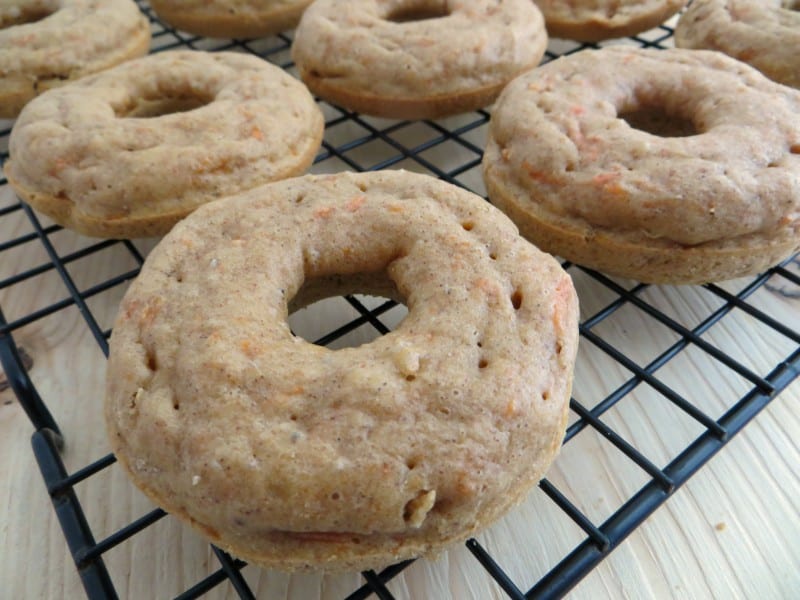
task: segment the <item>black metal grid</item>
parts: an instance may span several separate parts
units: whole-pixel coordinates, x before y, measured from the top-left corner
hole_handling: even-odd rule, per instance
[[[474,538],[465,544],[485,571],[510,598],[550,598],[563,596],[800,374],[800,323],[778,323],[757,298],[765,289],[791,297],[800,295],[796,258],[744,282],[669,290],[681,299],[702,292],[712,306],[688,324],[674,318],[661,302],[668,289],[621,281],[566,263],[582,297],[602,298],[599,308],[581,317],[582,348],[590,346],[621,369],[625,376],[605,390],[575,387],[565,444],[585,431],[594,431],[618,450],[643,473],[644,483],[604,519],[592,518],[551,481],[543,480],[539,489],[582,531],[583,540],[539,579],[513,580],[494,555]],[[136,275],[146,252],[130,241],[92,241],[76,250],[60,252],[54,240],[62,228],[42,221],[28,206],[16,201],[0,206],[0,220],[23,217],[32,230],[0,241],[0,267],[6,254],[36,246],[47,259],[17,273],[0,270],[0,300],[13,305],[17,288],[55,270],[65,289],[63,298],[34,309],[21,310],[9,320],[0,309],[0,359],[8,381],[35,427],[31,445],[88,597],[115,598],[118,593],[103,560],[104,554],[167,516],[157,508],[97,542],[75,491],[81,483],[114,465],[112,454],[68,473],[61,458],[62,433],[32,381],[13,337],[17,330],[74,306],[105,355],[109,334],[89,306],[94,300],[122,287]],[[321,103],[326,115],[326,138],[315,165],[315,171],[362,170],[403,167],[436,175],[446,181],[482,192],[479,174],[482,144],[480,136],[490,118],[485,110],[437,122],[402,122],[368,118]],[[662,467],[611,426],[604,417],[644,386],[696,424],[698,434],[671,455]],[[289,34],[253,41],[213,41],[186,35],[162,24],[143,1],[139,4],[152,22],[154,52],[179,47],[252,52],[291,71]],[[729,374],[728,387],[740,393],[719,392],[724,409],[713,414],[703,399],[681,390],[662,375],[666,366],[694,351]],[[762,328],[780,354],[767,369],[749,364],[709,337],[708,332],[731,320],[733,330],[740,325],[733,315],[746,315],[748,322]],[[640,319],[663,326],[670,341],[654,357],[640,357],[634,344],[621,343],[603,325],[633,309]],[[387,315],[398,307],[390,301],[371,306],[362,297],[345,298],[358,315],[350,321],[332,326],[315,340],[318,344],[335,344],[352,332],[370,326],[376,335],[388,332]],[[242,599],[255,597],[240,571],[246,564],[214,547],[219,568],[176,597],[194,599],[226,581]],[[115,275],[86,287],[76,284],[70,265],[113,247],[129,255],[131,266],[121,267]],[[414,561],[406,561],[379,572],[363,572],[363,584],[346,598],[394,598],[386,584]],[[672,29],[665,26],[625,42],[658,48],[670,46]],[[427,151],[446,144],[458,164],[442,169]],[[558,42],[551,45],[546,58],[579,51],[583,45]],[[0,166],[6,159],[10,124],[0,128]],[[0,175],[0,193],[7,182]]]

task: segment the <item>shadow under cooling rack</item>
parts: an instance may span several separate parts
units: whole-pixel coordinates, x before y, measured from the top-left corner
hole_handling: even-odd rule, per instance
[[[490,587],[513,599],[561,597],[575,585],[800,374],[800,334],[796,324],[781,323],[770,314],[768,294],[800,295],[797,261],[790,261],[748,281],[699,287],[663,288],[618,280],[566,263],[582,301],[580,365],[596,372],[591,386],[577,374],[561,468],[541,483],[536,493],[574,538],[545,572],[529,573],[525,565],[509,568],[507,555],[496,551],[487,540],[469,539],[465,548],[484,571]],[[89,241],[42,220],[12,195],[4,178],[0,180],[0,226],[14,233],[0,243],[0,358],[8,382],[34,425],[33,451],[74,561],[89,598],[116,598],[119,591],[103,557],[150,529],[162,526],[168,514],[159,509],[150,510],[96,540],[92,516],[80,500],[81,487],[115,469],[112,454],[87,462],[69,472],[64,464],[62,431],[50,411],[54,398],[42,397],[29,373],[25,354],[14,338],[31,326],[74,310],[102,354],[106,354],[115,303],[139,269],[149,248],[133,241]],[[319,102],[326,116],[326,136],[313,172],[402,168],[428,173],[483,194],[479,168],[489,115],[484,110],[434,122],[399,122],[362,116]],[[591,507],[568,485],[576,440],[588,440],[617,467],[624,494],[605,512]],[[208,40],[180,33],[158,21],[145,3],[139,4],[153,24],[153,52],[180,47],[251,52],[291,71],[288,34],[252,41]],[[344,322],[326,324],[314,341],[326,345],[344,343],[359,332],[369,337],[389,332],[399,309],[393,302],[354,296],[338,299],[353,316]],[[246,564],[212,546],[214,566],[174,598],[197,598],[222,584],[231,585],[240,598],[256,597],[242,570]],[[408,560],[379,572],[366,571],[344,598],[394,598],[391,581],[414,563]],[[725,343],[727,332],[742,327],[759,328],[772,351],[759,363]],[[658,414],[659,428],[678,427],[685,433],[672,448],[651,448],[635,428],[647,415]],[[719,382],[703,390],[686,389],[680,372],[692,368],[713,370]],[[55,276],[56,292],[32,306],[17,302],[26,289]],[[669,47],[672,29],[662,27],[626,42],[645,47]],[[581,50],[584,46],[558,41],[551,43],[548,58]],[[113,254],[115,269],[98,274],[91,260]],[[10,127],[0,128],[0,166],[6,159]],[[697,308],[690,320],[674,308],[684,302]],[[11,257],[25,268],[7,272],[2,266]],[[655,332],[649,340],[634,339],[642,329]],[[63,431],[67,441],[80,432]],[[145,571],[130,577],[149,577]]]

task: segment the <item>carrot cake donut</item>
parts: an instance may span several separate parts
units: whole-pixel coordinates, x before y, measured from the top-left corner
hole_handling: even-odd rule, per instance
[[[24,105],[34,97],[46,90],[92,73],[106,69],[119,63],[146,53],[150,43],[150,25],[133,0],[23,0],[0,3],[0,102],[0,118],[15,118]]]
[[[333,570],[377,568],[402,559],[430,554],[487,526],[528,495],[556,454],[564,436],[577,343],[577,299],[570,279],[557,262],[522,239],[511,221],[480,197],[428,176],[391,171],[296,178],[274,183],[203,206],[176,226],[153,250],[123,300],[110,343],[105,411],[113,451],[134,482],[161,506],[237,556],[264,567]],[[333,350],[294,337],[287,322],[288,311],[320,297],[355,291],[393,297],[407,304],[408,315],[394,331],[362,346]]]
[[[198,35],[213,37],[260,37],[290,29],[296,26],[305,8],[310,4],[312,0],[150,0],[150,5],[159,17],[179,29]]]
[[[634,35],[648,30],[661,24],[683,8],[688,0],[534,0],[544,15],[548,32],[551,36],[585,42],[592,42]]]
[[[172,51],[147,56],[47,92],[27,105],[12,129],[5,172],[11,186],[22,199],[63,226],[94,237],[142,237],[162,235],[200,204],[272,181],[300,174],[310,166],[319,148],[324,127],[322,114],[305,86],[286,72],[256,57],[240,53],[207,53],[199,51]]]
[[[719,50],[753,66],[775,81],[796,88],[800,88],[800,11],[800,0],[695,0],[679,21],[675,31],[675,42],[678,47]]]
[[[296,32],[292,53],[301,77],[315,94],[345,108],[377,116],[413,119],[434,118],[476,109],[490,104],[509,81],[519,74],[537,66],[548,42],[541,13],[530,0],[317,0],[306,12]]]
[[[658,283],[700,283],[757,273],[800,249],[800,92],[770,81],[753,68],[717,52],[681,50],[647,50],[618,46],[596,51],[586,50],[550,63],[515,80],[497,101],[490,126],[490,140],[484,156],[484,176],[491,201],[510,215],[524,235],[544,250],[607,273]]]

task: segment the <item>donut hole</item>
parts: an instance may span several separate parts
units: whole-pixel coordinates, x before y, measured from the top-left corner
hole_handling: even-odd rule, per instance
[[[386,272],[377,272],[326,276],[307,279],[289,303],[289,327],[294,335],[314,344],[323,345],[332,350],[358,347],[373,341],[390,330],[396,329],[405,318],[408,312],[404,299]],[[410,382],[416,378],[412,373],[403,375]]]
[[[630,127],[656,136],[669,138],[676,137],[687,137],[698,135],[699,132],[694,122],[683,115],[671,113],[663,106],[659,104],[651,104],[626,107],[618,113],[618,117],[626,122]]]
[[[406,2],[389,13],[385,18],[389,21],[396,23],[405,23],[436,19],[446,17],[451,14],[447,2],[440,0],[415,0],[417,1]]]
[[[196,94],[178,94],[155,98],[134,98],[132,105],[114,111],[118,117],[129,118],[152,118],[191,111],[209,104],[214,100],[214,96],[204,96]]]
[[[8,11],[4,14],[0,15],[0,29],[10,28],[10,27],[33,23],[40,21],[55,13],[59,8],[59,2],[51,2],[44,5],[40,4],[31,6],[17,6]]]

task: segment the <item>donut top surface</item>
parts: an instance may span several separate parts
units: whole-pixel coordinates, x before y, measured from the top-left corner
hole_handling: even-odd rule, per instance
[[[27,0],[20,2],[0,2],[0,78],[15,75],[23,75],[30,78],[53,77],[70,78],[85,71],[88,64],[94,62],[97,58],[120,47],[121,41],[144,28],[149,31],[147,20],[132,0]]]
[[[640,232],[653,239],[663,239],[689,245],[779,229],[797,229],[800,212],[800,92],[773,83],[748,66],[715,52],[678,50],[654,51],[614,47],[596,51],[585,51],[552,62],[513,81],[502,94],[493,113],[490,133],[500,152],[501,162],[495,167],[506,171],[550,213],[578,217],[595,226]],[[683,129],[675,130],[675,122],[681,122]]]
[[[126,222],[179,218],[205,201],[306,170],[318,149],[324,124],[320,110],[305,87],[289,74],[257,57],[231,52],[172,51],[154,54],[49,91],[28,104],[14,125],[10,139],[10,159],[5,167],[11,184],[29,194],[59,199],[74,213],[68,220],[74,222],[98,222],[100,230],[115,221]],[[165,233],[160,225],[153,231],[139,231],[136,235]]]
[[[561,444],[577,340],[577,304],[571,281],[556,262],[523,240],[509,220],[481,198],[429,177],[399,172],[293,178],[204,206],[176,226],[151,254],[123,301],[113,334],[107,381],[107,419],[115,452],[140,486],[163,506],[201,527],[215,541],[260,564],[284,567],[363,568],[430,551],[494,519],[535,484]],[[289,303],[299,290],[321,285],[315,297],[339,294],[355,281],[357,291],[397,296],[408,305],[408,315],[395,331],[360,347],[331,350],[293,336],[286,321]]]
[[[297,31],[292,51],[298,65],[319,77],[335,80],[338,87],[367,91],[375,95],[396,95],[400,97],[423,94],[431,97],[491,85],[538,63],[546,43],[546,35],[541,14],[529,0],[425,0],[316,0],[305,12]]]

